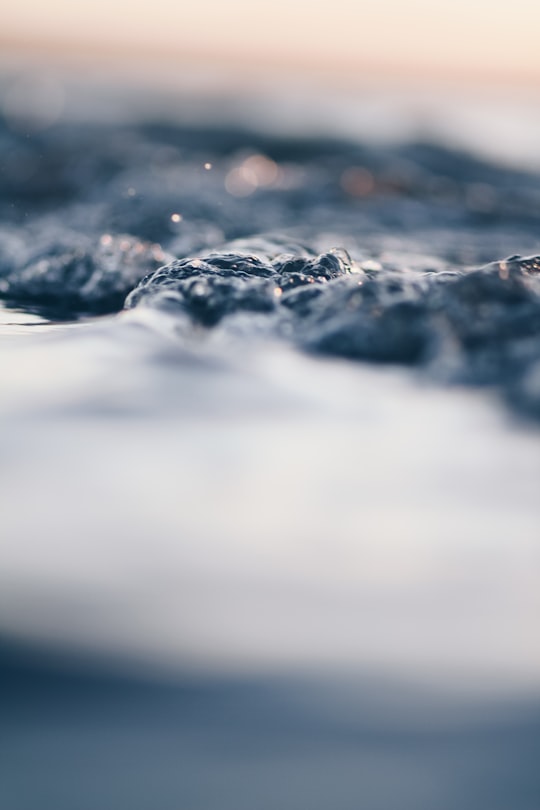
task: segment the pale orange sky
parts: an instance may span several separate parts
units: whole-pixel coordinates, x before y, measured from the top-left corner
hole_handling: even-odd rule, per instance
[[[328,0],[324,3],[313,0],[143,0],[19,0],[2,4],[0,11],[0,41],[30,45],[63,46],[110,51],[121,55],[143,50],[169,57],[203,57],[249,63],[254,57],[268,64],[337,70],[368,66],[374,70],[485,77],[540,81],[540,50],[537,43],[540,30],[540,0]]]

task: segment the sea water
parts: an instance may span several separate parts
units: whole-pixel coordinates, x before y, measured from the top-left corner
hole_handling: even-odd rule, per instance
[[[6,113],[0,131],[2,163],[0,241],[0,532],[0,620],[4,679],[1,788],[5,805],[11,808],[359,808],[534,808],[538,805],[539,684],[540,442],[540,178],[532,168],[450,147],[439,138],[427,142],[344,137],[342,129],[318,136],[223,119],[194,123],[186,100],[170,115],[92,122],[66,117],[48,125]]]

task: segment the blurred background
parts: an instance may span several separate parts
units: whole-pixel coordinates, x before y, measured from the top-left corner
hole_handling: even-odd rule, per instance
[[[62,116],[86,118],[130,116],[173,117],[178,111],[178,94],[191,97],[181,114],[199,120],[251,119],[247,122],[271,130],[341,134],[345,136],[435,138],[522,165],[539,165],[537,145],[540,138],[540,67],[536,39],[540,18],[539,6],[532,0],[517,0],[513,5],[502,1],[428,0],[340,0],[325,4],[298,0],[267,2],[204,0],[198,3],[159,1],[153,3],[51,0],[48,4],[28,0],[3,5],[0,14],[0,101],[7,119],[23,119],[24,127],[43,128]]]
[[[170,58],[182,66],[192,59],[213,67],[224,64],[285,72],[296,70],[330,74],[348,82],[382,76],[516,84],[537,84],[540,79],[537,34],[540,24],[540,8],[534,0],[472,0],[406,0],[335,0],[331,3],[314,3],[309,0],[282,0],[250,2],[246,0],[202,0],[196,3],[158,0],[150,4],[141,0],[90,1],[51,0],[47,3],[26,0],[2,6],[0,44],[1,48],[77,57],[144,60],[147,66]]]

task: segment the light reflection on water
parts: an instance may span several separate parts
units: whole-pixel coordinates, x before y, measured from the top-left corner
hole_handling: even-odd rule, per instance
[[[46,320],[40,316],[36,315],[17,309],[7,308],[0,302],[0,325],[3,327],[14,327],[12,328],[31,326],[38,324],[47,324]],[[7,332],[12,333],[12,329],[8,329]],[[3,329],[3,335],[7,331]]]
[[[3,626],[106,648],[132,650],[169,662],[190,661],[221,670],[295,667],[301,664],[359,667],[373,663],[470,683],[531,684],[540,673],[536,635],[540,452],[539,432],[510,426],[502,412],[480,394],[419,387],[402,372],[373,370],[333,362],[309,360],[282,348],[232,351],[231,342],[175,351],[169,337],[149,334],[137,317],[127,315],[42,335],[14,337],[0,355],[5,391],[1,407],[12,428],[2,439],[2,510],[4,533],[2,603]],[[107,623],[99,618],[106,603]],[[33,509],[24,508],[30,492]]]
[[[0,306],[0,663],[7,664],[0,784],[9,808],[73,810],[82,795],[95,807],[170,810],[313,808],[404,810],[532,810],[536,802],[540,658],[536,635],[539,611],[540,437],[537,427],[515,421],[489,391],[437,388],[409,371],[316,359],[274,341],[255,318],[209,332],[199,327],[184,335],[182,320],[148,309],[77,323],[51,324],[37,315]],[[372,96],[366,108],[332,100],[311,107],[292,94],[277,104],[251,108],[260,126],[324,130],[326,116],[341,132],[378,131],[407,133],[407,120]],[[295,191],[302,187],[302,166],[287,170],[260,152],[238,154],[227,168],[200,155],[196,170],[237,202],[266,188]],[[375,174],[356,162],[336,173],[336,186],[358,204],[382,187]],[[468,185],[467,209],[489,214],[491,186]],[[183,206],[166,204],[162,218],[180,230],[190,221],[188,193]],[[408,272],[415,255],[398,242],[384,257]],[[146,187],[129,177],[122,183],[124,204],[135,204]],[[156,185],[177,182],[167,167],[179,158],[164,147],[166,160]],[[432,199],[451,202],[454,186],[443,178]],[[121,116],[113,87],[101,109]],[[87,96],[70,114],[93,115]],[[361,263],[367,273],[383,271],[378,259]],[[507,150],[525,160],[517,140]],[[104,248],[115,241],[109,233],[100,236]],[[440,230],[429,247],[440,251]],[[88,778],[91,761],[101,778]],[[34,763],[29,785],[26,759]]]
[[[540,666],[537,643],[540,434],[513,424],[485,394],[420,386],[404,372],[309,359],[281,347],[239,346],[225,334],[182,350],[163,322],[138,314],[53,329],[36,325],[0,341],[0,425],[0,493],[2,560],[0,575],[0,657],[1,671],[0,797],[7,807],[72,810],[81,796],[110,809],[275,810],[354,810],[360,805],[387,810],[478,810],[532,810],[538,791],[537,767]]]

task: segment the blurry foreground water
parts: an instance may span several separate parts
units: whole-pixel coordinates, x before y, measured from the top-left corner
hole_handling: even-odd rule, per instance
[[[540,801],[540,646],[538,642],[540,538],[540,177],[534,171],[450,149],[439,142],[368,142],[341,136],[271,133],[253,124],[194,123],[186,101],[165,122],[44,120],[16,107],[8,80],[1,127],[0,316],[0,612],[2,677],[0,797],[8,810],[280,808],[534,810]]]

